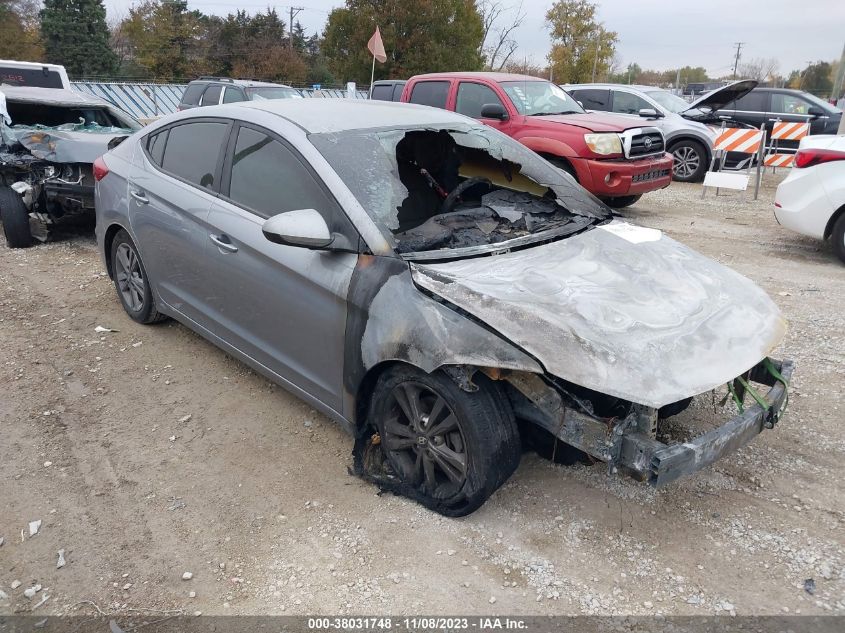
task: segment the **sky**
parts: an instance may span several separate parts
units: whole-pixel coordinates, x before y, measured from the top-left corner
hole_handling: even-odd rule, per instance
[[[845,44],[845,0],[670,0],[595,0],[599,7],[598,18],[606,29],[618,32],[617,54],[622,66],[635,62],[643,68],[664,70],[685,66],[704,66],[713,77],[728,74],[732,69],[736,42],[743,42],[742,59],[777,57],[780,74],[787,75],[792,69],[803,69],[809,62],[838,60]],[[519,45],[518,56],[544,66],[550,43],[544,17],[553,0],[521,0],[526,19],[514,35]],[[288,16],[288,6],[263,0],[189,0],[189,8],[223,16],[239,7],[253,13],[274,6],[282,16]],[[345,4],[340,0],[287,0],[306,8],[296,16],[309,33],[321,31],[331,9]],[[126,15],[134,0],[104,0],[110,17]],[[518,5],[520,0],[499,0],[505,5]]]

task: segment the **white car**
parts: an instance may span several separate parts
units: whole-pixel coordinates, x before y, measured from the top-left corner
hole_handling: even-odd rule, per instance
[[[822,240],[830,238],[836,255],[845,263],[845,135],[819,135],[805,137],[801,142],[790,174],[778,187],[775,199],[775,217],[782,226],[802,234]]]

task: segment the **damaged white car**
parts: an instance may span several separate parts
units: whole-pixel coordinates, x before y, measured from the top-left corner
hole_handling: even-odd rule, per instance
[[[566,452],[589,456],[659,487],[705,467],[775,425],[783,409],[793,364],[768,358],[785,333],[785,321],[769,297],[748,279],[655,231],[624,223],[565,174],[514,140],[470,119],[438,109],[378,102],[302,100],[215,106],[181,113],[146,127],[100,160],[96,190],[98,243],[120,300],[131,319],[149,324],[172,316],[340,422],[355,438],[355,473],[449,516],[475,511],[517,469],[525,441],[556,458]],[[677,443],[658,441],[659,420],[682,411],[695,396],[707,398],[718,388],[732,400],[713,427]]]
[[[0,217],[8,246],[14,248],[30,247],[35,240],[46,241],[58,223],[93,222],[94,160],[139,128],[140,124],[129,115],[103,100],[71,90],[0,85],[0,98],[6,107],[0,107]]]

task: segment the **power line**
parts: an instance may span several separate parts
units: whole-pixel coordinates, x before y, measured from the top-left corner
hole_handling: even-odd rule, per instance
[[[744,41],[735,43],[736,49],[735,59],[733,67],[733,78],[736,79],[737,77],[737,69],[740,58],[742,46],[744,45]]]

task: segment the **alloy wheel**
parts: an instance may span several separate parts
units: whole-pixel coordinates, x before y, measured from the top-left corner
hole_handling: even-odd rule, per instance
[[[690,178],[699,168],[701,159],[697,151],[693,147],[683,146],[675,150],[673,154],[675,161],[673,170],[677,178]]]
[[[139,257],[133,248],[128,243],[122,243],[116,248],[115,267],[115,278],[120,292],[126,305],[134,312],[139,312],[143,308],[146,289],[146,282],[143,275]]]
[[[384,422],[382,444],[404,482],[420,490],[426,495],[441,499],[453,495],[463,487],[467,477],[467,457],[466,442],[459,420],[442,396],[424,384],[413,381],[406,381],[395,387],[390,395],[391,400],[388,415]]]

